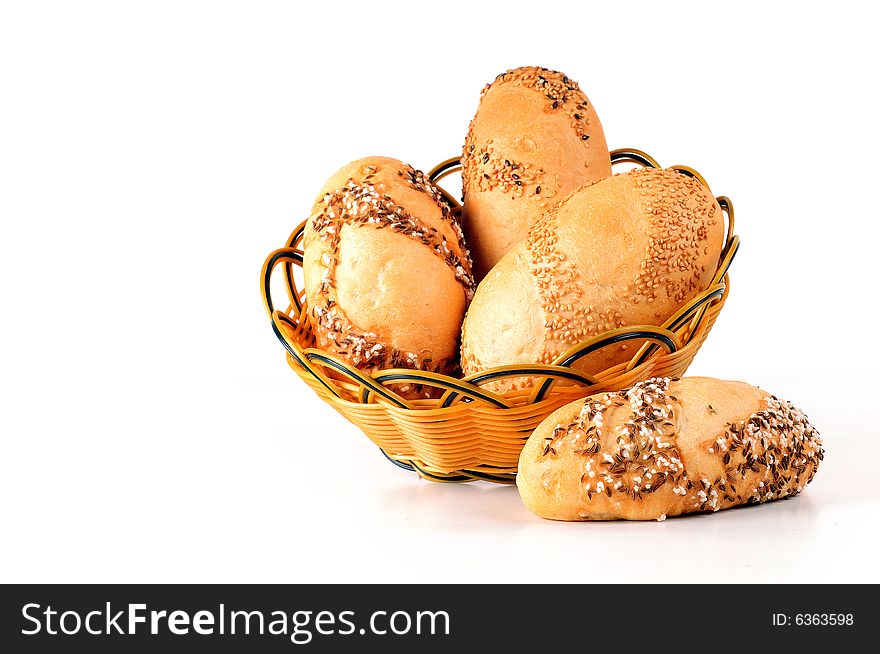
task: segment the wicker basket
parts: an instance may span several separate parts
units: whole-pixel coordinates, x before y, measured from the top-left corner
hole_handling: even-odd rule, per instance
[[[652,376],[683,376],[712,327],[729,293],[728,269],[740,243],[734,233],[733,206],[727,197],[716,198],[728,220],[725,244],[712,285],[683,307],[662,326],[633,326],[613,330],[578,345],[561,354],[552,365],[513,365],[491,369],[460,379],[434,373],[404,369],[384,370],[369,376],[329,353],[317,349],[307,316],[303,289],[297,286],[293,267],[303,265],[301,245],[305,221],[296,228],[285,247],[270,254],[263,267],[261,285],[263,300],[274,331],[286,350],[288,365],[323,399],[364,432],[394,464],[437,482],[463,482],[477,480],[510,483],[515,479],[519,453],[531,432],[552,411],[574,400],[598,392],[623,389]],[[644,341],[629,363],[620,364],[591,376],[571,367],[574,362],[601,347],[629,340]],[[501,395],[484,390],[481,385],[498,378],[525,375],[539,378],[534,387]],[[401,383],[416,383],[443,389],[443,395],[434,399],[406,400],[393,389]],[[270,293],[271,274],[281,264],[289,303],[286,311],[275,310]],[[612,162],[660,167],[652,157],[636,149],[612,151]],[[458,159],[451,159],[435,167],[428,175],[434,183],[458,169]],[[689,175],[708,185],[696,171],[685,166],[671,167]],[[450,204],[460,211],[459,204],[443,190]]]

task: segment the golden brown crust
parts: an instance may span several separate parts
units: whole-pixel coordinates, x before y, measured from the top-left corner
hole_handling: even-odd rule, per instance
[[[592,104],[576,83],[561,73],[538,67],[524,67],[508,71],[484,88],[478,110],[470,125],[462,153],[462,174],[464,197],[463,222],[474,259],[476,277],[480,279],[518,242],[523,239],[538,216],[584,184],[610,176],[610,158],[602,127]]]
[[[480,286],[465,320],[461,355],[466,375],[490,367],[516,363],[550,363],[572,346],[618,327],[643,324],[659,325],[711,283],[723,245],[724,224],[720,208],[707,188],[691,177],[669,170],[637,169],[584,187],[538,219],[526,238],[496,265]],[[579,361],[576,366],[594,374],[629,359],[640,347],[639,341],[604,348]],[[527,316],[525,298],[537,298]],[[515,385],[527,385],[531,380],[522,378]]]
[[[628,391],[595,395],[560,408],[537,427],[521,453],[517,483],[525,506],[540,516],[557,520],[662,519],[686,513],[711,511],[797,495],[812,479],[823,456],[820,438],[804,414],[792,405],[747,384],[695,377],[680,380],[654,379],[641,382]]]
[[[436,188],[419,172],[395,159],[372,157],[349,163],[329,179],[316,202],[304,236],[304,272],[309,318],[319,347],[341,356],[353,365],[369,372],[390,367],[404,367],[449,373],[456,365],[456,352],[462,318],[474,287],[470,259],[459,225]]]

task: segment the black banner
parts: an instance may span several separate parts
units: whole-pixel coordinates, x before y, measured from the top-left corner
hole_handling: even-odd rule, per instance
[[[448,651],[451,646],[469,651],[478,646],[508,651],[576,646],[587,651],[599,646],[640,650],[665,644],[724,650],[728,647],[756,650],[803,645],[855,646],[877,630],[876,586],[808,585],[573,585],[561,586],[539,585],[198,585],[14,585],[2,587],[0,652],[126,652],[130,651],[209,652],[335,652],[379,648],[383,651]]]

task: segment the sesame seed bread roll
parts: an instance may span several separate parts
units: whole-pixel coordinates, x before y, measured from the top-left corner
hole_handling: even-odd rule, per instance
[[[521,67],[502,74],[483,89],[478,110],[470,125],[461,158],[464,202],[462,223],[473,255],[476,276],[478,281],[517,243],[523,239],[534,222],[544,211],[585,184],[607,177],[611,174],[610,156],[601,124],[594,108],[576,82],[559,72],[537,67]]]
[[[711,284],[723,246],[724,224],[721,209],[709,190],[696,179],[670,170],[642,168],[616,175],[581,189],[536,221],[526,239],[509,252],[480,284],[464,322],[462,342],[462,366],[465,374],[514,363],[550,363],[572,346],[613,329],[633,325],[661,325],[679,309]],[[642,343],[630,341],[599,349],[575,363],[575,367],[593,374],[630,359]],[[530,386],[532,378],[520,378],[489,385],[498,392]]]
[[[592,520],[659,520],[687,513],[715,511],[749,503],[759,503],[797,495],[812,479],[824,454],[820,437],[805,415],[791,404],[745,383],[693,377],[679,380],[657,378],[638,383],[628,391],[598,394],[572,403],[554,412],[536,428],[520,455],[517,484],[523,502],[534,513],[544,518],[573,521]]]
[[[461,323],[474,289],[470,259],[459,224],[437,190],[422,173],[397,160],[383,157],[370,157],[347,164],[328,180],[315,204],[304,234],[304,275],[308,312],[318,347],[335,354],[368,373],[387,368],[401,367],[448,373],[456,368]],[[404,394],[410,389],[398,387]]]

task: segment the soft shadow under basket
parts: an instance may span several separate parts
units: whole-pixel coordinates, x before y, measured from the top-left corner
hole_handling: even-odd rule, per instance
[[[738,249],[740,240],[734,234],[733,206],[726,196],[716,198],[727,219],[726,240],[712,284],[660,326],[640,325],[612,330],[575,346],[559,356],[551,365],[523,364],[498,367],[462,378],[406,369],[387,369],[368,376],[330,353],[314,348],[315,340],[306,316],[305,294],[295,281],[294,266],[303,266],[302,240],[305,222],[296,227],[287,244],[269,255],[262,270],[261,292],[274,331],[285,348],[288,364],[318,395],[360,428],[392,462],[431,481],[458,482],[481,480],[510,484],[515,478],[519,454],[525,442],[537,425],[556,409],[572,401],[594,393],[624,389],[641,380],[657,376],[682,377],[707,336],[723,306],[729,291],[728,269]],[[590,376],[570,366],[577,360],[605,346],[630,340],[644,342],[631,360]],[[497,394],[480,387],[488,382],[509,376],[530,376],[539,379],[532,388]],[[395,387],[409,382],[443,389],[439,398],[408,400],[395,393]],[[270,275],[281,264],[289,305],[285,311],[275,310],[270,293]],[[658,168],[659,164],[650,156],[632,148],[612,151],[613,164],[630,163]],[[460,168],[457,159],[451,159],[435,167],[428,175],[434,183]],[[694,177],[708,187],[702,176],[687,166],[672,166],[677,171]],[[459,211],[461,205],[441,189],[448,202]]]

